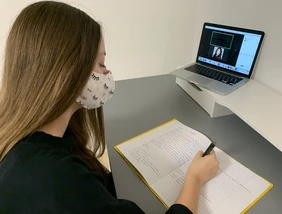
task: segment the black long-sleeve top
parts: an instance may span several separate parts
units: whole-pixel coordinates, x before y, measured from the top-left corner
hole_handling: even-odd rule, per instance
[[[52,136],[42,132],[38,132],[21,140],[12,148],[0,163],[0,213],[3,214],[36,214],[42,213],[55,214],[76,214],[80,213],[87,214],[107,214],[128,213],[132,214],[137,213],[144,213],[134,202],[127,200],[117,199],[111,195],[108,191],[103,178],[99,172],[93,171],[85,161],[71,152],[72,137],[67,137],[61,138]],[[172,206],[167,210],[166,214],[192,214],[187,207],[177,204]]]

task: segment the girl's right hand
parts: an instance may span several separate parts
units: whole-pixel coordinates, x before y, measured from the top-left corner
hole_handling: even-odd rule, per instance
[[[186,179],[190,180],[191,179],[197,181],[201,185],[202,185],[209,180],[215,176],[219,168],[219,162],[217,159],[214,151],[204,157],[202,157],[203,153],[202,151],[199,151],[195,156],[191,163],[187,172]]]

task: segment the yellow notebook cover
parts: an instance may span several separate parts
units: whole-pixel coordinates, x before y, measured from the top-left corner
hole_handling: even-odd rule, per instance
[[[151,191],[160,201],[167,209],[169,208],[168,206],[162,199],[150,186],[142,175],[130,162],[123,154],[118,148],[119,145],[129,142],[148,133],[153,131],[166,125],[175,121],[177,120],[175,118],[171,120],[162,124],[147,131],[138,135],[119,144],[113,147],[115,148],[115,149],[127,163],[133,170],[137,175]],[[273,187],[273,184],[271,182],[267,181],[269,183],[269,187],[250,204],[240,213],[243,214],[244,214],[257,202]],[[225,153],[227,155],[232,158],[232,157]],[[264,177],[263,179],[265,180]]]

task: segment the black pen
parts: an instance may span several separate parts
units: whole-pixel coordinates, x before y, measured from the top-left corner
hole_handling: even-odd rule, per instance
[[[207,155],[212,151],[215,146],[215,143],[212,142],[206,150],[202,156],[203,157]]]

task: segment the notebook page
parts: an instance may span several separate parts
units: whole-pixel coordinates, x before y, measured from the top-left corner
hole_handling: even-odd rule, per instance
[[[217,157],[220,162],[220,168],[217,174],[217,176],[205,184],[201,189],[198,208],[198,214],[206,214],[210,213],[219,214],[237,214],[241,212],[269,187],[270,183],[265,180],[217,148],[215,148]],[[190,163],[189,162],[155,183],[151,186],[154,190],[163,200],[167,206],[171,206],[175,201],[183,185],[186,173]]]
[[[210,143],[209,139],[202,134],[184,125],[178,121],[174,120],[156,129],[122,144],[118,145],[117,147],[129,161],[141,174],[150,186],[157,181],[175,170],[192,159],[197,151],[206,149]]]

